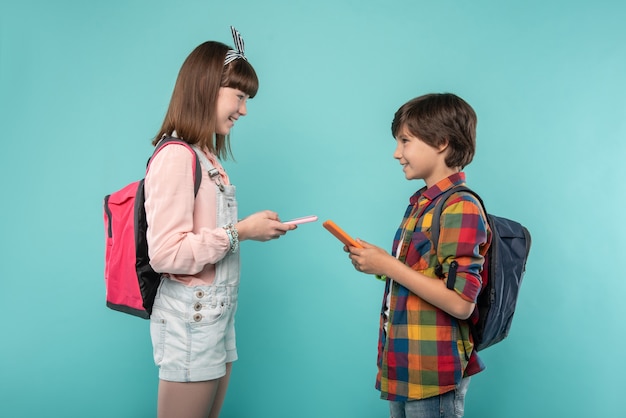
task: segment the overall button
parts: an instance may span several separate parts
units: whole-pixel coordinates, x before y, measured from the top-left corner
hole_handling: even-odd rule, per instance
[[[204,297],[204,292],[201,290],[199,290],[195,292],[196,297],[200,299]]]
[[[198,322],[202,320],[202,315],[198,313],[194,315],[193,318],[195,322]]]
[[[195,311],[199,311],[201,310],[203,305],[199,302],[198,302],[194,304],[194,309]]]

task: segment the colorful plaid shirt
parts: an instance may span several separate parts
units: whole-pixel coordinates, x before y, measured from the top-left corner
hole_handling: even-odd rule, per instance
[[[454,389],[463,377],[480,372],[485,368],[474,350],[467,321],[459,320],[425,301],[388,277],[384,294],[379,335],[377,389],[381,391],[381,398],[393,401],[415,400],[436,396]],[[442,180],[428,189],[424,187],[412,196],[401,225],[394,238],[392,254],[412,268],[436,280],[446,280],[450,262],[456,259],[458,266],[454,290],[467,301],[475,302],[481,288],[481,273],[485,255],[491,241],[491,232],[480,204],[472,194],[462,192],[453,194],[448,200],[441,216],[439,245],[435,252],[432,247],[430,229],[434,208],[439,196],[453,186],[464,184],[466,176],[461,172]],[[435,265],[442,263],[444,277],[439,279],[435,273]]]

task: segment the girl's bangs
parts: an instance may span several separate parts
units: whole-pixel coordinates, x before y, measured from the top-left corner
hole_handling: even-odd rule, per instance
[[[252,98],[257,94],[259,84],[256,73],[251,65],[246,61],[242,59],[238,59],[228,64],[228,65],[224,75],[225,77],[223,85],[225,87],[235,88],[247,94]]]

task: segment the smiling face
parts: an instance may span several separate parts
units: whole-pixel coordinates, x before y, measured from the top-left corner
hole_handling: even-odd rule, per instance
[[[246,102],[250,96],[237,89],[228,87],[220,87],[217,100],[216,119],[216,134],[228,135],[235,122],[238,118],[247,114]]]
[[[399,129],[396,139],[397,145],[393,155],[400,163],[403,167],[404,174],[408,180],[422,179],[426,182],[427,188],[453,173],[455,170],[448,167],[445,162],[447,143],[445,143],[439,147],[433,147],[412,134],[404,126]]]

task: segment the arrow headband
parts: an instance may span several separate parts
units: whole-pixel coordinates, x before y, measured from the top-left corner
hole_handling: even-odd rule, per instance
[[[244,42],[239,32],[232,26],[230,26],[235,46],[235,50],[231,49],[227,51],[225,58],[224,65],[226,65],[237,59],[243,59],[247,61],[247,59],[244,54]]]

